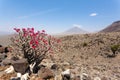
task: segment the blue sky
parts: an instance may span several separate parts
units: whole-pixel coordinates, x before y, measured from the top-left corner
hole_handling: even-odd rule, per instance
[[[81,27],[80,28],[91,32],[98,31],[104,28],[109,25],[113,22],[119,20],[120,20],[120,0],[0,0],[0,31],[7,31],[12,32],[14,27],[20,27],[18,28],[29,27],[33,27],[37,30],[41,30],[44,29],[48,32],[46,33],[60,33],[65,31],[75,26]]]

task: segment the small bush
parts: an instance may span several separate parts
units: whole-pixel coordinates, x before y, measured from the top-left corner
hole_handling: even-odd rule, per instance
[[[85,41],[82,45],[84,47],[86,47],[88,45]]]
[[[116,44],[118,45],[113,45],[112,44],[111,49],[113,53],[114,55],[115,53],[115,52],[119,50],[120,46],[120,44]]]
[[[13,48],[14,46],[14,50],[17,54],[20,50],[20,53],[24,55],[24,59],[25,58],[27,59],[29,64],[31,64],[35,62],[36,62],[37,65],[39,65],[44,58],[50,53],[53,53],[53,51],[59,50],[59,46],[60,40],[55,38],[50,35],[46,34],[45,30],[39,31],[35,31],[34,28],[24,28],[20,29],[18,28],[14,28],[14,31],[15,29],[17,35],[11,38],[12,44]]]

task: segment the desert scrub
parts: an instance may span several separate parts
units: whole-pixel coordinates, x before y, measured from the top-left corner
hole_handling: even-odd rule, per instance
[[[85,42],[81,44],[83,45],[81,46],[85,47],[89,44]]]
[[[111,49],[113,53],[114,54],[116,54],[114,53],[120,49],[120,44],[116,44],[118,45],[113,45],[112,44]]]

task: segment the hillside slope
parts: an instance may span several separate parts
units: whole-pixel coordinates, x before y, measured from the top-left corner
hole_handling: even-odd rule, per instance
[[[117,22],[114,22],[110,25],[104,29],[99,32],[120,32],[120,21],[115,21]]]
[[[83,71],[93,77],[93,76],[97,76],[101,77],[106,76],[106,77],[112,79],[110,80],[115,80],[115,79],[119,80],[120,78],[118,75],[120,75],[120,68],[119,62],[120,64],[120,46],[116,52],[115,56],[113,56],[113,53],[112,48],[116,46],[116,45],[120,45],[120,34],[119,32],[115,32],[113,33],[102,33],[90,34],[76,35],[72,35],[61,37],[62,41],[63,50],[62,51],[59,55],[59,60],[64,61],[62,62],[66,61],[71,64],[72,67],[76,67],[85,68]],[[109,80],[108,78],[107,80]]]
[[[88,34],[70,35],[59,37],[60,38],[62,42],[61,47],[63,49],[56,54],[54,54],[54,59],[57,64],[62,64],[62,66],[73,69],[77,69],[77,74],[84,73],[88,74],[92,79],[93,80],[95,80],[92,78],[99,77],[101,78],[101,80],[120,80],[120,46],[120,32],[113,32],[109,33],[102,33]],[[9,41],[7,40],[9,39],[5,40],[5,38],[2,38],[3,42],[5,41]],[[113,57],[113,50],[115,50],[115,54]],[[50,64],[50,60],[46,61]],[[106,77],[108,79],[102,79],[102,78]]]

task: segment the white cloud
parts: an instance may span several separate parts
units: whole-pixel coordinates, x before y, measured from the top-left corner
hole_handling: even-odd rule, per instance
[[[78,24],[73,24],[73,27],[76,27],[81,28],[82,26]]]
[[[99,15],[96,13],[91,13],[90,16],[93,17]]]

